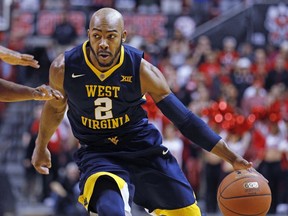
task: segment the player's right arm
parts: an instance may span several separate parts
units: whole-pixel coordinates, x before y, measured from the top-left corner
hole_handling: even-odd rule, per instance
[[[40,119],[40,123],[38,135],[36,141],[35,146],[32,157],[32,163],[36,170],[41,174],[49,174],[49,169],[51,166],[51,156],[47,146],[51,137],[61,122],[64,116],[66,110],[67,102],[67,97],[65,93],[63,85],[64,79],[64,56],[65,55],[61,54],[53,61],[50,67],[49,74],[49,85],[54,89],[58,90],[65,97],[59,100],[53,99],[45,102]]]

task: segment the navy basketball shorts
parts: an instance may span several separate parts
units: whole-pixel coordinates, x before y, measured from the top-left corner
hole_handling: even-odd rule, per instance
[[[100,152],[90,147],[82,147],[75,153],[75,158],[80,170],[80,191],[79,202],[83,204],[85,208],[89,211],[89,202],[91,198],[95,184],[97,184],[97,179],[102,176],[111,177],[117,184],[121,193],[125,206],[125,215],[131,215],[131,205],[133,201],[138,205],[143,206],[151,215],[180,216],[201,216],[200,210],[197,204],[194,193],[184,174],[180,168],[176,160],[164,146],[151,146],[150,148],[136,152],[119,151],[119,152]]]

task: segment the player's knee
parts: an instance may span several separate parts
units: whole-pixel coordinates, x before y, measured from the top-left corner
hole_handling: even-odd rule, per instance
[[[98,205],[97,206],[97,211],[99,216],[112,216],[110,215],[117,216],[125,216],[125,213],[123,208],[121,211],[121,206],[119,209],[119,206],[114,206],[114,204],[112,203],[102,203]]]
[[[99,216],[125,216],[124,206],[124,202],[121,195],[117,185],[114,180],[108,177],[101,177],[97,182],[96,186],[95,186],[90,205],[90,209],[97,212]]]

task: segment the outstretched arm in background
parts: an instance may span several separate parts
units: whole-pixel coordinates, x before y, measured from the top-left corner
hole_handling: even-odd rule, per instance
[[[3,102],[13,102],[31,100],[42,100],[61,99],[63,98],[62,94],[58,91],[51,88],[51,87],[44,84],[38,87],[34,88],[15,83],[13,82],[0,79],[0,101]]]
[[[162,73],[155,67],[145,60],[143,59],[141,63],[140,72],[141,86],[143,94],[149,93],[159,108],[167,118],[171,120],[183,135],[190,139],[190,140],[206,150],[211,152],[215,154],[232,165],[235,170],[244,169],[248,169],[252,167],[252,163],[247,161],[242,157],[232,151],[221,137],[211,130],[205,122],[195,115],[184,106],[181,102],[171,91]]]
[[[45,102],[41,115],[38,136],[37,135],[35,146],[32,157],[32,163],[36,170],[41,174],[49,174],[49,169],[51,166],[51,155],[47,147],[51,137],[61,122],[64,116],[66,109],[67,103],[67,99],[64,90],[63,86],[64,74],[64,56],[60,55],[52,62],[49,73],[49,83],[53,89],[56,89],[64,95],[64,99],[58,100],[50,100]]]
[[[7,48],[2,46],[0,46],[0,59],[9,64],[13,65],[30,66],[35,68],[39,68],[40,67],[37,60],[35,60],[33,55],[26,54],[22,54],[18,52]]]

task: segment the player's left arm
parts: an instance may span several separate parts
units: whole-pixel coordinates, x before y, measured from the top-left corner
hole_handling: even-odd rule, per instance
[[[0,46],[0,59],[5,62],[12,65],[30,66],[35,68],[39,68],[40,66],[38,63],[38,61],[34,59],[34,56],[29,54],[23,54],[13,50],[7,48],[3,46]]]
[[[213,153],[217,155],[228,162],[231,163],[234,169],[245,169],[249,168],[253,165],[248,162],[239,155],[235,154],[226,144],[224,140],[209,127],[204,121],[189,110],[182,103],[171,91],[164,76],[163,75],[160,70],[145,60],[143,59],[141,63],[140,70],[141,89],[143,94],[149,93],[158,107],[167,118],[172,121],[182,134],[195,143],[200,146],[204,149]]]
[[[241,157],[241,156],[233,152],[222,138],[212,149],[211,152],[218,156],[224,160],[228,162],[233,166],[234,170],[247,169],[252,168],[252,162],[249,162]]]
[[[145,60],[143,59],[141,63],[140,69],[141,89],[143,94],[148,93],[153,99],[157,106],[166,117],[174,123],[181,133],[193,142],[197,144],[203,148],[209,151],[217,144],[221,137],[211,130],[205,122],[185,107],[183,103],[172,93],[166,80],[160,70]]]

